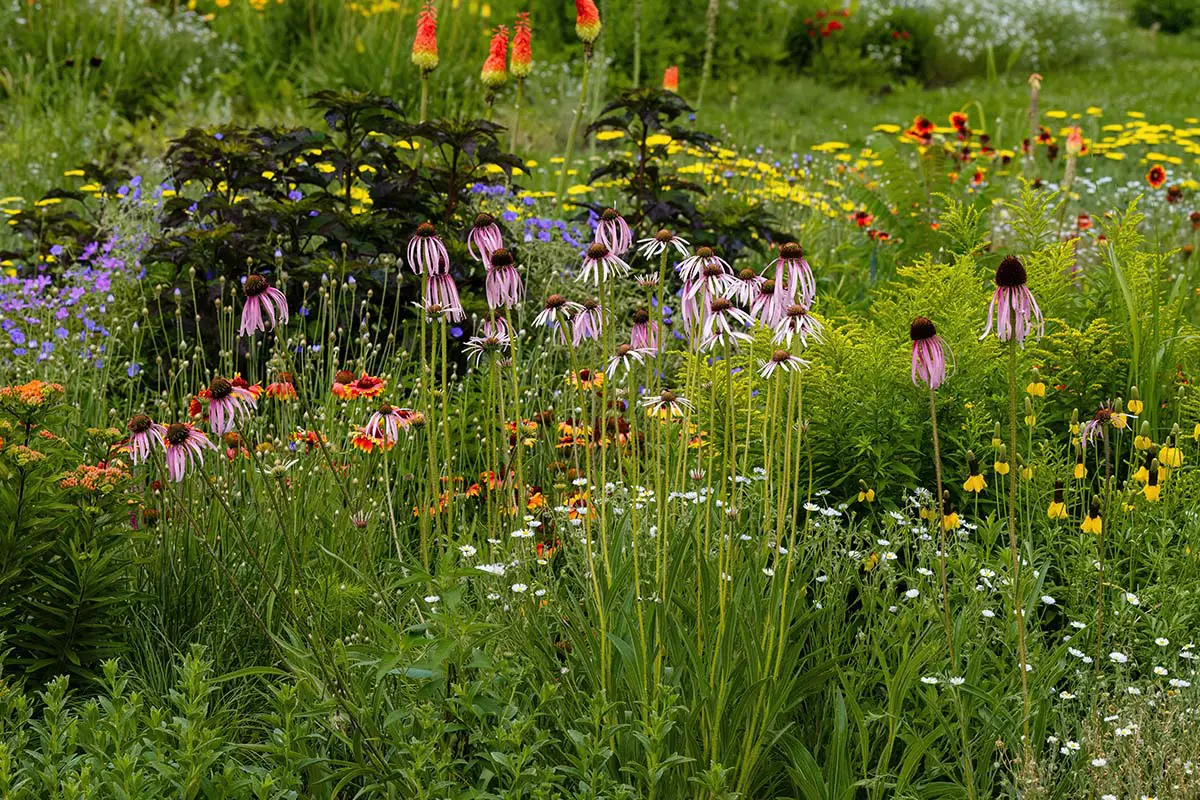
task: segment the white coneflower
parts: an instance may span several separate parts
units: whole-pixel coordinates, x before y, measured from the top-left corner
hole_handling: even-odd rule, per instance
[[[613,253],[607,245],[601,242],[596,242],[589,246],[581,265],[577,280],[586,282],[590,279],[596,286],[614,276],[623,276],[629,274],[629,267],[623,260]]]
[[[693,283],[698,282],[708,267],[718,268],[721,274],[730,275],[733,271],[727,262],[715,255],[713,248],[703,246],[698,248],[693,256],[687,258],[677,266],[679,276],[686,282]]]
[[[605,371],[609,379],[613,378],[619,369],[629,372],[634,366],[644,363],[645,358],[653,355],[653,351],[636,348],[629,344],[622,344],[617,347],[616,353],[610,358]]]
[[[777,344],[784,344],[790,347],[794,337],[798,336],[803,347],[807,347],[809,338],[818,343],[821,341],[822,324],[808,312],[807,308],[800,304],[793,304],[788,308],[783,317],[773,326],[774,334],[773,341]]]
[[[659,395],[655,395],[642,399],[641,404],[646,409],[649,416],[657,416],[661,419],[668,419],[682,417],[686,411],[692,409],[692,404],[687,399],[671,390],[665,388]]]
[[[723,340],[732,343],[747,341],[753,338],[744,330],[753,324],[753,318],[725,297],[715,297],[707,307],[701,330],[701,347],[711,347]]]
[[[638,241],[639,248],[638,253],[648,260],[659,257],[669,248],[673,248],[682,256],[687,257],[688,241],[672,234],[669,230],[661,229],[654,236]]]
[[[568,341],[567,332],[571,327],[571,323],[574,316],[583,310],[583,305],[572,301],[559,294],[552,294],[546,298],[543,309],[535,318],[534,322],[537,326],[550,328],[557,341],[564,344]]]
[[[769,378],[778,369],[789,372],[796,371],[809,366],[808,362],[794,355],[787,350],[775,350],[770,359],[762,362],[759,373],[763,378]]]
[[[620,213],[612,208],[607,208],[600,216],[595,233],[595,241],[603,244],[613,253],[618,256],[624,255],[632,246],[633,242],[632,233],[627,223]]]

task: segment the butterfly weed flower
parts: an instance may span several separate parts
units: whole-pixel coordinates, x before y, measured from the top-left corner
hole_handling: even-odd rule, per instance
[[[1101,502],[1099,496],[1093,496],[1090,503],[1089,509],[1081,525],[1081,531],[1085,533],[1090,533],[1098,535],[1102,533],[1102,525]]]
[[[125,446],[134,465],[147,461],[154,444],[162,445],[166,430],[166,426],[154,422],[147,414],[136,414],[127,424],[129,436]]]
[[[535,318],[534,322],[537,326],[551,329],[552,333],[559,342],[565,344],[567,340],[566,332],[570,329],[572,318],[583,310],[583,306],[578,303],[569,300],[561,294],[551,294],[546,299],[542,310]]]
[[[810,266],[804,256],[803,248],[797,242],[788,242],[781,247],[777,259],[773,262],[775,289],[777,294],[798,297],[801,304],[811,308],[814,303],[816,295],[815,279]]]
[[[170,480],[174,482],[182,481],[189,467],[202,465],[205,448],[214,450],[218,448],[203,433],[190,423],[174,423],[168,426],[164,435],[165,460]]]
[[[436,275],[449,273],[449,255],[444,243],[437,234],[433,223],[425,222],[418,225],[415,235],[409,241],[407,247],[408,266],[414,274]]]
[[[980,471],[978,461],[973,451],[968,451],[967,455],[969,471],[969,476],[963,485],[963,490],[967,492],[972,492],[977,494],[983,491],[986,486],[986,482]]]
[[[1063,482],[1056,479],[1053,498],[1047,509],[1047,515],[1050,520],[1062,520],[1068,517],[1065,504],[1063,492]]]
[[[268,329],[267,321],[273,327],[286,324],[289,317],[288,305],[285,295],[277,289],[271,286],[263,276],[255,274],[247,277],[243,285],[245,300],[239,334],[245,336]]]
[[[208,407],[208,418],[212,432],[217,435],[223,435],[232,431],[235,426],[249,418],[256,407],[256,398],[250,390],[236,385],[228,379],[221,377],[215,377],[208,387],[209,400]]]
[[[664,389],[659,394],[641,399],[641,404],[646,410],[648,416],[656,417],[661,420],[675,419],[684,416],[685,412],[692,410],[693,406],[686,398],[669,389]]]
[[[1005,342],[1014,340],[1022,346],[1031,329],[1031,322],[1036,319],[1038,337],[1044,333],[1044,321],[1036,300],[1027,286],[1027,272],[1021,261],[1016,256],[1006,256],[995,271],[996,288],[989,304],[988,323],[981,339],[987,338],[995,325],[998,340]]]
[[[651,320],[648,310],[644,308],[638,308],[633,312],[630,339],[630,345],[636,349],[657,352],[659,348],[658,326],[656,321]]]
[[[615,254],[611,250],[605,243],[597,241],[588,247],[583,260],[577,280],[584,282],[591,280],[597,286],[602,282],[606,281],[612,276],[623,276],[628,274],[629,266]]]
[[[628,224],[621,214],[612,208],[606,208],[601,215],[595,233],[595,241],[604,244],[614,255],[623,256],[633,245],[632,233]]]
[[[811,315],[806,307],[798,303],[790,306],[782,317],[773,328],[774,332],[773,339],[774,344],[785,344],[790,348],[793,338],[799,337],[802,346],[808,348],[810,338],[817,343],[821,342],[822,325],[816,318]]]
[[[949,349],[939,335],[933,322],[929,318],[917,316],[910,325],[910,338],[912,343],[911,378],[914,385],[924,385],[936,391],[945,380],[947,363],[946,355]]]
[[[689,242],[666,229],[660,229],[655,235],[638,241],[638,253],[647,260],[657,258],[670,249],[674,249],[680,256],[687,257]]]
[[[572,343],[574,347],[579,347],[585,340],[598,340],[601,336],[604,324],[604,309],[596,299],[588,298],[582,305],[581,309],[574,317],[572,321]]]
[[[516,268],[513,256],[507,249],[500,248],[493,251],[486,262],[485,290],[488,304],[490,308],[505,307],[510,308],[518,304],[523,298],[524,291],[520,275]]]
[[[1160,494],[1161,488],[1159,478],[1160,476],[1159,463],[1157,459],[1152,459],[1146,483],[1142,491],[1148,502],[1158,502],[1160,499]]]
[[[481,213],[476,216],[467,237],[467,247],[469,256],[489,267],[491,255],[504,247],[502,232],[492,215],[487,213]]]
[[[759,371],[760,377],[769,378],[778,370],[786,372],[794,372],[810,366],[808,362],[796,356],[786,349],[778,349],[773,352],[770,358],[762,362]]]

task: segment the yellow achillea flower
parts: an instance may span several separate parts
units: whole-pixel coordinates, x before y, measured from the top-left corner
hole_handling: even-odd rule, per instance
[[[1098,535],[1102,533],[1102,519],[1100,505],[1100,501],[1098,497],[1093,497],[1091,503],[1090,510],[1081,525],[1081,531],[1085,533],[1092,533]]]
[[[986,483],[983,477],[980,473],[978,462],[973,452],[968,451],[969,476],[963,485],[963,490],[969,492],[980,493],[986,487]]]
[[[1063,496],[1063,485],[1061,481],[1056,481],[1055,486],[1054,497],[1048,508],[1047,513],[1048,517],[1053,520],[1062,520],[1068,517]]]

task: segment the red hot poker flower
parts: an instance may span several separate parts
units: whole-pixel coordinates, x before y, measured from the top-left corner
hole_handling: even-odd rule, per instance
[[[529,18],[529,12],[522,12],[518,15],[515,26],[509,70],[514,78],[521,81],[531,74],[531,41],[532,33]]]
[[[507,78],[508,27],[501,25],[493,33],[489,49],[489,54],[481,70],[481,80],[488,88],[493,90],[504,84]]]
[[[593,0],[576,0],[577,17],[576,22],[576,32],[580,40],[587,45],[593,44],[600,34],[602,26],[598,10]]]
[[[430,72],[438,66],[439,60],[437,41],[437,29],[436,10],[432,2],[427,2],[418,16],[417,25],[417,33],[413,43],[411,55],[412,63],[426,73]]]
[[[664,72],[663,83],[663,89],[670,92],[678,93],[679,83],[679,77],[678,66],[673,65],[666,68]]]

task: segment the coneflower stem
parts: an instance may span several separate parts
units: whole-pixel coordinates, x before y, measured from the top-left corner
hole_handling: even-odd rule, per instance
[[[929,396],[936,482],[936,496],[934,520],[939,536],[939,564],[942,599],[943,620],[951,662],[957,669],[957,664],[949,604],[946,560],[947,544],[943,520],[944,506],[940,448],[936,410],[935,391],[930,387]]]
[[[569,130],[563,162],[561,166],[555,197],[555,205],[561,204],[566,187],[567,175],[572,159],[580,122],[585,112],[588,93],[588,86],[592,56],[592,45],[586,44],[584,54],[584,61],[580,86],[579,102]]]
[[[1017,469],[1009,469],[1009,494],[1008,503],[1010,554],[1012,560],[1013,590],[1018,638],[1018,653],[1023,699],[1023,756],[1027,768],[1031,751],[1030,713],[1031,709],[1028,679],[1026,640],[1026,629],[1022,605],[1020,558],[1017,537],[1016,512]],[[1015,462],[1017,454],[1017,340],[1014,335],[1009,341],[1008,380],[1009,384],[1010,416],[1009,458]]]

